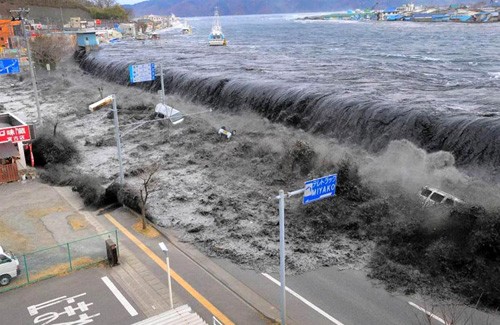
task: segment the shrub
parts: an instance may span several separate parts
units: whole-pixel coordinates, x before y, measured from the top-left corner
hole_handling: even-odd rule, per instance
[[[38,133],[36,138],[33,142],[33,152],[35,163],[39,166],[44,166],[49,163],[54,164],[68,164],[74,159],[78,159],[78,151],[74,143],[68,139],[65,135],[58,133],[55,135],[50,129],[42,129],[40,133]]]
[[[74,183],[72,189],[80,194],[86,206],[93,206],[97,207],[101,206],[104,197],[105,189],[102,187],[99,179],[93,176],[87,175],[80,175],[74,179]]]
[[[78,192],[83,201],[86,206],[91,206],[98,207],[109,201],[105,194],[105,190],[101,185],[101,179],[90,175],[81,174],[65,165],[59,164],[48,164],[44,169],[39,171],[40,178],[44,181],[53,185],[62,186],[71,186],[74,191]]]

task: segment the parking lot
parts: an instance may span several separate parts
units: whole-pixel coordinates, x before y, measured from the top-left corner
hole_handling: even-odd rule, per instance
[[[81,202],[77,194],[66,188],[52,187],[36,181],[26,181],[17,183],[3,184],[0,188],[0,205],[3,209],[0,213],[0,246],[7,252],[12,253],[18,258],[21,274],[12,281],[9,285],[0,287],[0,292],[19,286],[84,266],[97,263],[106,257],[104,241],[114,234],[98,234],[94,226],[90,224],[83,214]],[[76,206],[68,201],[66,196],[75,197]]]
[[[105,267],[77,271],[67,276],[48,279],[24,288],[21,288],[0,294],[0,313],[2,317],[1,324],[40,324],[49,325],[64,324],[69,325],[90,324],[132,324],[146,318],[145,316],[113,278]]]

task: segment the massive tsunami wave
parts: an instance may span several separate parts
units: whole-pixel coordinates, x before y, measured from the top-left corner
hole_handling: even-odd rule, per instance
[[[264,16],[222,17],[221,22],[228,41],[228,47],[209,47],[207,40],[211,22],[210,18],[192,18],[193,35],[180,35],[179,29],[163,31],[160,40],[137,41],[133,40],[107,45],[83,58],[80,63],[83,69],[102,78],[124,84],[129,82],[128,65],[153,62],[163,65],[165,85],[167,93],[178,94],[189,100],[218,108],[232,110],[251,109],[273,121],[358,144],[370,150],[379,151],[394,139],[407,139],[429,151],[443,150],[453,152],[458,166],[481,166],[497,172],[500,165],[500,57],[497,47],[500,42],[500,24],[468,25],[464,24],[365,22],[348,23],[319,21],[311,22],[297,21],[291,16],[268,15]],[[158,77],[156,82],[137,85],[149,90],[160,89]]]

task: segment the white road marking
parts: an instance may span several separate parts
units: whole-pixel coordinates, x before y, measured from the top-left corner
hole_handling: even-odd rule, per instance
[[[444,320],[438,316],[432,313],[412,302],[408,302],[410,305],[423,312],[429,316],[435,319],[443,324],[447,325],[451,325]]]
[[[101,279],[115,296],[124,307],[129,313],[131,316],[135,316],[139,314],[123,295],[111,281],[107,276],[101,278]]]
[[[317,312],[329,320],[333,323],[337,325],[345,325],[324,311],[307,300],[294,291],[287,287],[286,286],[286,291],[287,291],[298,299]],[[281,286],[281,283],[268,274],[266,273],[260,273],[264,276],[279,286]]]

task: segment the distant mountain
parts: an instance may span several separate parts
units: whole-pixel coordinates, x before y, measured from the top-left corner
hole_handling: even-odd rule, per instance
[[[272,14],[277,13],[314,12],[337,11],[351,9],[368,9],[373,7],[377,3],[376,9],[383,9],[389,7],[395,7],[411,1],[397,0],[386,0],[382,1],[370,0],[339,0],[335,1],[329,0],[150,0],[131,5],[122,6],[131,10],[136,17],[150,14],[163,15],[168,15],[173,13],[177,16],[183,17],[202,16],[208,16],[212,15],[216,5],[222,15]],[[412,1],[416,4],[441,5],[456,3],[456,1],[450,0],[421,0],[419,1]]]

